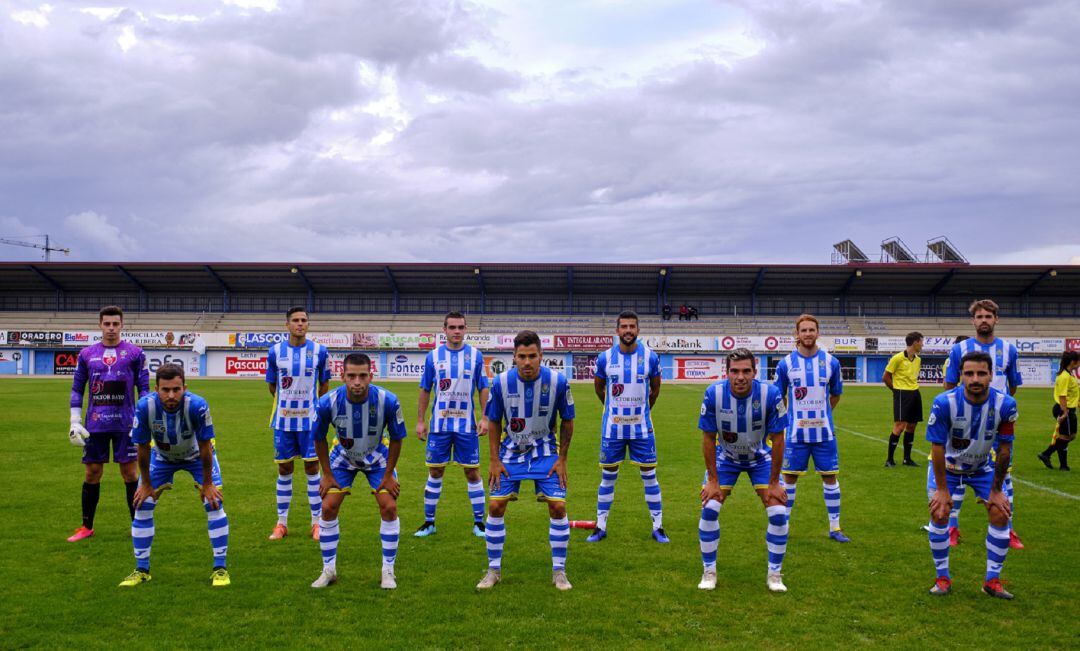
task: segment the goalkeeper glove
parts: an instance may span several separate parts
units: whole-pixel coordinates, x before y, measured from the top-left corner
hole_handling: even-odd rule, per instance
[[[82,424],[82,420],[81,409],[77,407],[71,407],[69,438],[70,442],[75,446],[84,447],[86,442],[90,435]]]

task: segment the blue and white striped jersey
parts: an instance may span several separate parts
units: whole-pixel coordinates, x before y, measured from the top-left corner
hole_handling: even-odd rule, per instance
[[[547,367],[541,367],[539,376],[534,381],[524,381],[519,377],[517,369],[513,368],[495,377],[492,384],[486,415],[490,421],[503,423],[503,436],[500,446],[500,459],[505,463],[519,463],[529,459],[537,459],[558,455],[558,446],[556,438],[556,416],[564,421],[573,420],[575,416],[574,402],[568,381],[564,375]]]
[[[340,386],[320,398],[317,407],[317,421],[313,435],[320,440],[326,440],[330,424],[334,425],[338,441],[333,452],[344,456],[354,467],[367,468],[384,465],[388,455],[387,440],[401,440],[407,437],[405,422],[399,401],[391,391],[370,384],[366,400],[360,404],[348,400],[347,386]]]
[[[420,380],[420,388],[433,393],[430,432],[450,432],[476,434],[477,430],[473,399],[473,394],[489,387],[484,368],[483,353],[467,344],[458,350],[453,350],[443,345],[428,353],[425,361],[423,374]]]
[[[602,438],[613,439],[647,439],[653,435],[649,397],[651,378],[660,376],[661,370],[658,355],[638,341],[632,353],[623,353],[618,344],[598,355],[594,370],[594,377],[603,379],[606,383],[606,395],[602,420]]]
[[[293,432],[311,430],[315,423],[315,408],[318,397],[318,388],[321,383],[330,381],[331,372],[328,361],[328,349],[323,345],[307,340],[303,345],[292,347],[287,340],[271,346],[267,361],[266,382],[276,386],[275,407],[271,421],[271,428],[279,430]]]
[[[1004,392],[991,388],[985,401],[981,404],[973,404],[966,399],[964,387],[960,386],[936,396],[927,421],[926,439],[933,444],[945,445],[946,468],[953,473],[968,473],[981,471],[990,467],[991,452],[998,442],[1011,442],[1014,438],[1014,424],[1018,416],[1016,399]]]
[[[960,362],[963,356],[970,352],[979,351],[987,353],[993,361],[991,387],[1007,393],[1010,387],[1019,387],[1022,383],[1022,378],[1018,366],[1018,352],[1015,346],[1010,342],[997,338],[989,344],[982,344],[974,338],[970,338],[952,345],[945,371],[945,382],[960,385]]]
[[[734,464],[748,467],[770,460],[771,448],[768,443],[768,434],[785,433],[788,423],[788,417],[780,389],[775,386],[753,380],[750,394],[739,399],[731,391],[729,381],[723,380],[711,385],[706,389],[701,407],[698,428],[704,432],[714,432],[718,434],[717,449],[717,461],[724,459]]]
[[[775,384],[783,394],[787,394],[787,404],[789,415],[787,442],[812,443],[834,440],[835,436],[830,396],[842,395],[843,388],[839,361],[825,350],[820,349],[811,357],[804,357],[796,350],[785,357],[777,364]]]
[[[212,440],[215,434],[208,404],[202,397],[186,391],[176,412],[167,412],[156,392],[140,398],[136,406],[133,427],[131,433],[132,441],[137,444],[148,444],[153,441],[155,453],[160,460],[176,463],[192,461],[199,457],[198,442]]]

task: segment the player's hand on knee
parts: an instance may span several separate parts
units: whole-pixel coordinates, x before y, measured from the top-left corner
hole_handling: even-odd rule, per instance
[[[493,459],[489,467],[489,476],[488,480],[489,488],[496,490],[500,487],[502,474],[509,477],[509,474],[501,460]]]
[[[211,509],[217,510],[220,506],[222,501],[222,495],[219,489],[213,483],[208,485],[204,485],[200,490],[201,497],[207,502]]]
[[[779,505],[787,505],[787,493],[785,488],[781,483],[777,482],[768,485],[765,491],[766,505],[774,504]]]
[[[723,497],[722,492],[717,481],[707,481],[700,491],[702,506],[711,501],[723,502]]]
[[[81,423],[72,421],[69,431],[69,440],[71,444],[80,447],[84,447],[90,435],[89,433]]]
[[[396,478],[391,473],[386,473],[375,492],[384,491],[397,500],[400,490],[400,485]]]
[[[547,475],[548,478],[553,474],[557,474],[560,484],[560,488],[565,489],[567,486],[567,480],[566,459],[559,457]]]
[[[140,481],[133,498],[133,506],[137,509],[148,499],[154,497],[156,500],[154,489],[148,484]]]
[[[319,492],[321,498],[325,498],[330,490],[340,490],[340,486],[337,483],[332,474],[323,474],[320,480]]]
[[[1001,490],[992,490],[986,503],[988,510],[992,511],[996,509],[1003,514],[1005,518],[1011,517],[1011,506],[1006,495]]]
[[[931,518],[937,521],[948,519],[953,503],[952,497],[948,492],[948,490],[935,490],[929,504]]]

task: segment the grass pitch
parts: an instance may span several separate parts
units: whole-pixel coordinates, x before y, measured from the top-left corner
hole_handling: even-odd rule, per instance
[[[509,507],[502,583],[486,595],[473,589],[486,567],[485,543],[471,535],[471,519],[462,472],[451,466],[446,475],[435,537],[411,537],[422,519],[423,444],[410,435],[400,461],[402,535],[397,564],[398,591],[379,590],[378,514],[373,498],[359,490],[342,506],[338,585],[317,592],[308,587],[322,567],[318,546],[306,536],[309,515],[300,472],[295,480],[290,536],[279,543],[265,540],[275,521],[273,445],[266,424],[269,398],[261,381],[194,380],[188,387],[208,399],[214,416],[231,534],[229,556],[232,587],[213,590],[209,584],[211,561],[205,516],[194,489],[183,479],[158,502],[150,584],[123,590],[116,585],[134,566],[123,489],[114,463],[106,467],[94,538],[74,545],[64,540],[79,523],[82,470],[79,453],[66,440],[68,379],[0,380],[3,431],[0,520],[3,542],[0,647],[392,647],[558,647],[581,645],[608,647],[835,647],[839,645],[1062,648],[1080,645],[1080,626],[1071,614],[1080,583],[1080,553],[1074,543],[1080,475],[1046,470],[1035,457],[1050,438],[1050,389],[1022,389],[1016,453],[1016,526],[1028,549],[1010,551],[1003,575],[1017,598],[1012,603],[993,600],[980,592],[985,562],[986,511],[969,496],[960,521],[965,541],[951,553],[955,593],[943,599],[926,595],[935,577],[926,537],[925,454],[917,456],[922,468],[882,468],[886,445],[855,433],[884,439],[889,427],[891,397],[882,387],[849,387],[836,413],[841,448],[842,526],[854,541],[844,546],[829,541],[820,480],[814,475],[801,479],[784,570],[789,593],[777,596],[766,592],[765,513],[743,479],[722,511],[718,590],[709,594],[695,589],[702,569],[697,544],[698,492],[703,472],[697,418],[703,385],[665,385],[654,413],[669,546],[653,543],[640,479],[631,465],[621,471],[606,541],[587,545],[584,531],[573,529],[567,568],[575,589],[562,595],[551,586],[546,508],[528,499]],[[600,405],[587,385],[575,385],[578,418],[570,458],[569,512],[571,519],[595,519]],[[411,433],[417,391],[413,383],[384,383],[401,398]],[[927,450],[920,426],[916,449]],[[935,391],[923,389],[927,408]]]

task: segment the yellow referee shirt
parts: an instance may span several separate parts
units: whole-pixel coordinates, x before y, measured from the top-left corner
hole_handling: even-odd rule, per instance
[[[1054,397],[1056,402],[1062,397],[1066,397],[1066,404],[1067,408],[1076,408],[1080,402],[1080,385],[1075,377],[1067,371],[1061,371],[1056,379],[1054,389]]]
[[[906,351],[901,351],[890,358],[885,370],[892,375],[893,388],[900,390],[919,390],[918,378],[921,367],[921,358],[916,354],[911,360],[906,357]]]

